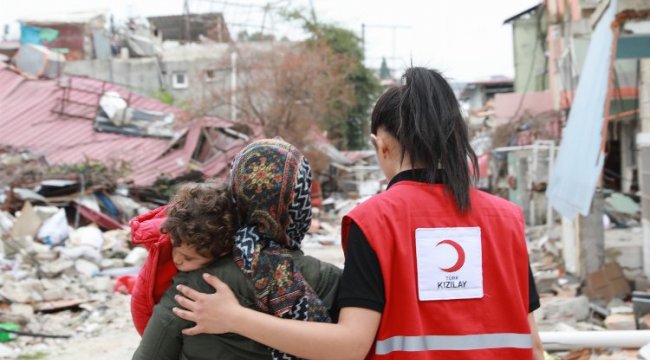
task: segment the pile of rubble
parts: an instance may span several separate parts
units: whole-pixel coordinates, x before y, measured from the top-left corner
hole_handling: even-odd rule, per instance
[[[120,171],[92,162],[66,167],[50,167],[41,159],[28,152],[2,148],[0,155],[0,359],[13,358],[27,354],[51,352],[58,348],[65,348],[69,338],[75,339],[96,336],[111,326],[131,326],[128,309],[130,285],[147,255],[145,248],[132,248],[127,220],[158,204],[135,200],[128,195],[129,188],[116,186]]]
[[[562,228],[558,225],[551,228],[544,226],[528,228],[527,232],[531,265],[540,295],[541,308],[534,313],[547,353],[547,359],[569,359],[573,360],[602,359],[650,359],[650,345],[649,334],[643,330],[650,330],[650,286],[642,268],[642,233],[639,222],[639,207],[635,199],[619,194],[612,194],[606,199],[605,214],[603,220],[605,231],[605,263],[599,270],[579,278],[566,271],[563,256]],[[639,343],[633,346],[626,346],[630,341]],[[598,334],[606,335],[604,342]],[[629,340],[637,336],[639,340]]]
[[[191,172],[175,179],[160,178],[150,187],[125,186],[120,178],[127,170],[120,164],[105,164],[93,162],[57,167],[50,167],[43,159],[28,152],[4,148],[0,150],[0,359],[42,355],[59,358],[56,352],[88,341],[109,330],[125,333],[132,329],[129,308],[131,286],[147,255],[146,249],[130,244],[129,219],[167,202],[180,183],[205,180],[200,172]],[[307,253],[342,266],[343,256],[340,246],[340,219],[361,200],[343,200],[330,197],[314,208],[314,219],[303,245]]]
[[[129,248],[129,230],[125,228],[102,231],[101,227],[93,223],[75,228],[67,226],[65,209],[45,206],[33,206],[27,201],[22,209],[14,215],[7,212],[0,212],[0,233],[3,237],[0,246],[0,343],[0,358],[10,358],[20,355],[26,348],[31,352],[49,348],[57,343],[62,345],[68,337],[93,337],[105,329],[111,321],[130,321],[128,314],[121,313],[125,307],[116,305],[128,301],[129,279],[137,273],[147,254],[143,248]]]

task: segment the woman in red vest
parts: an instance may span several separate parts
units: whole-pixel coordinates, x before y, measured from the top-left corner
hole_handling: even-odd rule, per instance
[[[422,68],[409,68],[403,76],[404,85],[388,89],[377,102],[372,114],[371,137],[382,170],[389,182],[388,190],[362,203],[343,219],[342,240],[346,258],[338,298],[340,313],[337,324],[313,323],[275,317],[240,307],[227,285],[214,277],[206,276],[205,280],[218,290],[215,294],[203,294],[180,285],[177,301],[186,310],[174,309],[177,315],[196,324],[193,328],[183,330],[185,334],[234,332],[300,358],[371,359],[543,359],[543,351],[532,312],[539,307],[539,300],[529,267],[522,211],[516,205],[473,188],[469,160],[474,174],[478,174],[476,157],[469,143],[468,131],[452,89],[439,72]]]

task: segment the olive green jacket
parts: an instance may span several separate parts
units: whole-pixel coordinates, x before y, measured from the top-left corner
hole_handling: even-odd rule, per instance
[[[241,304],[246,307],[253,308],[255,296],[253,284],[242,272],[230,257],[223,257],[206,267],[189,273],[178,273],[173,279],[173,283],[155,307],[140,344],[133,356],[133,360],[173,360],[186,359],[190,360],[271,359],[269,347],[235,334],[213,335],[204,334],[193,336],[183,336],[181,330],[192,327],[194,323],[178,318],[170,310],[177,305],[173,297],[177,294],[176,285],[183,284],[203,293],[214,293],[214,289],[202,279],[202,273],[209,273],[216,276],[229,285]],[[293,256],[305,279],[311,285],[328,308],[332,309],[336,298],[341,270],[335,266],[312,257],[303,255],[301,251],[296,251]]]

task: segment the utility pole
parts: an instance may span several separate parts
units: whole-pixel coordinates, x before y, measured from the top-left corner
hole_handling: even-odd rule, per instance
[[[390,24],[369,24],[362,23],[361,39],[362,43],[362,50],[364,58],[365,60],[366,56],[366,42],[365,38],[366,28],[385,29],[390,29],[392,32],[392,57],[390,58],[391,62],[397,61],[396,47],[397,49],[397,30],[406,30],[411,28],[410,26]],[[395,69],[396,67],[395,63],[392,63],[390,68]]]
[[[231,92],[230,106],[231,114],[231,121],[236,122],[237,120],[237,93],[236,95],[237,87],[237,67],[236,69],[237,61],[237,53],[235,49],[231,54],[231,84],[230,88]]]
[[[189,0],[184,0],[184,15],[185,35],[186,43],[190,43],[191,42],[190,21]]]
[[[637,135],[638,159],[639,168],[638,170],[639,182],[641,186],[642,212],[643,244],[643,260],[644,272],[650,279],[650,216],[645,205],[650,201],[647,196],[650,191],[648,188],[648,182],[644,180],[650,172],[650,169],[644,165],[648,155],[648,145],[642,143],[639,138],[650,132],[650,59],[643,58],[639,60],[640,64],[639,99],[639,110],[640,134]]]
[[[317,19],[314,5],[313,0],[310,0],[310,7],[311,19],[314,23],[315,24],[317,23]]]
[[[260,31],[260,40],[264,39],[263,38],[265,28],[266,20],[268,13],[271,8],[271,6],[268,2],[264,7],[264,13],[262,21],[262,23]]]
[[[362,50],[362,54],[365,60],[365,27],[366,27],[365,23],[362,23],[361,28],[361,40]]]

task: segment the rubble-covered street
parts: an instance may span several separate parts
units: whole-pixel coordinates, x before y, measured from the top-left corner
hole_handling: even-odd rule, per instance
[[[309,160],[294,190],[311,188],[312,224],[301,244],[304,253],[343,268],[345,261],[341,237],[359,218],[342,225],[342,218],[372,197],[390,194],[389,187],[403,180],[447,185],[459,212],[449,211],[451,222],[467,229],[470,181],[480,195],[516,210],[517,222],[524,223],[532,283],[506,270],[525,263],[521,228],[498,229],[507,241],[517,241],[516,249],[505,255],[479,231],[468,254],[461,245],[439,250],[446,237],[422,253],[415,234],[407,251],[417,255],[411,271],[385,271],[386,257],[378,258],[377,234],[360,236],[367,246],[364,265],[378,278],[375,298],[368,309],[378,311],[402,303],[387,300],[385,273],[411,276],[402,283],[418,287],[409,300],[417,301],[414,312],[443,300],[454,306],[468,306],[466,300],[486,302],[483,279],[500,275],[498,283],[510,286],[504,295],[519,297],[528,286],[529,313],[480,319],[487,324],[466,319],[453,326],[479,325],[489,330],[412,334],[397,337],[513,335],[526,341],[464,351],[534,351],[537,360],[650,360],[650,0],[629,0],[369,1],[251,0],[141,0],[80,2],[72,0],[4,0],[0,12],[0,351],[0,360],[130,359],[140,344],[142,330],[133,326],[131,299],[138,274],[147,272],[148,248],[134,244],[129,220],[170,203],[177,190],[186,183],[230,184],[225,202],[237,209],[231,168],[247,145],[264,138],[282,138]],[[477,284],[471,295],[428,296],[419,281],[450,281],[469,259],[479,265],[465,267]],[[421,216],[430,208],[411,204],[427,225],[415,229],[438,230],[447,217]],[[178,269],[176,259],[166,259],[170,278],[157,274],[149,280],[167,285]],[[213,252],[202,266],[215,265],[221,255],[243,250],[229,243],[226,252]],[[241,270],[252,279],[254,260],[234,256]],[[395,226],[372,224],[396,235],[395,227],[416,225],[398,214]],[[511,329],[524,324],[530,333],[492,331],[491,326]],[[171,234],[165,240],[171,257],[185,240],[170,245]],[[230,218],[242,231],[243,208]],[[451,351],[427,343],[419,351]],[[251,259],[258,244],[255,235],[248,245]],[[189,246],[198,258],[207,259],[204,252]],[[419,67],[423,79],[408,80]],[[404,255],[395,241],[394,258]],[[544,351],[536,343],[535,322]],[[385,340],[377,338],[369,356]],[[461,140],[464,151],[449,145]],[[286,185],[278,175],[270,181]],[[512,274],[515,282],[500,281]],[[449,310],[444,319],[457,319]]]
[[[4,189],[0,197],[4,209],[0,213],[0,359],[87,359],[88,353],[97,359],[129,358],[139,343],[139,336],[133,326],[130,313],[130,291],[136,276],[147,255],[147,250],[130,244],[130,230],[124,221],[156,205],[140,198],[135,199],[122,194],[126,191],[116,187],[115,173],[109,173],[99,164],[84,163],[62,175],[60,168],[45,167],[28,152],[6,149],[0,155],[0,162],[3,166],[0,176],[12,186],[11,190]],[[330,200],[322,208],[328,211],[316,211],[312,226],[303,246],[304,252],[342,267],[343,259],[339,235],[340,214]],[[336,203],[345,212],[357,203],[354,199]],[[80,177],[85,179],[83,193],[79,183]]]

